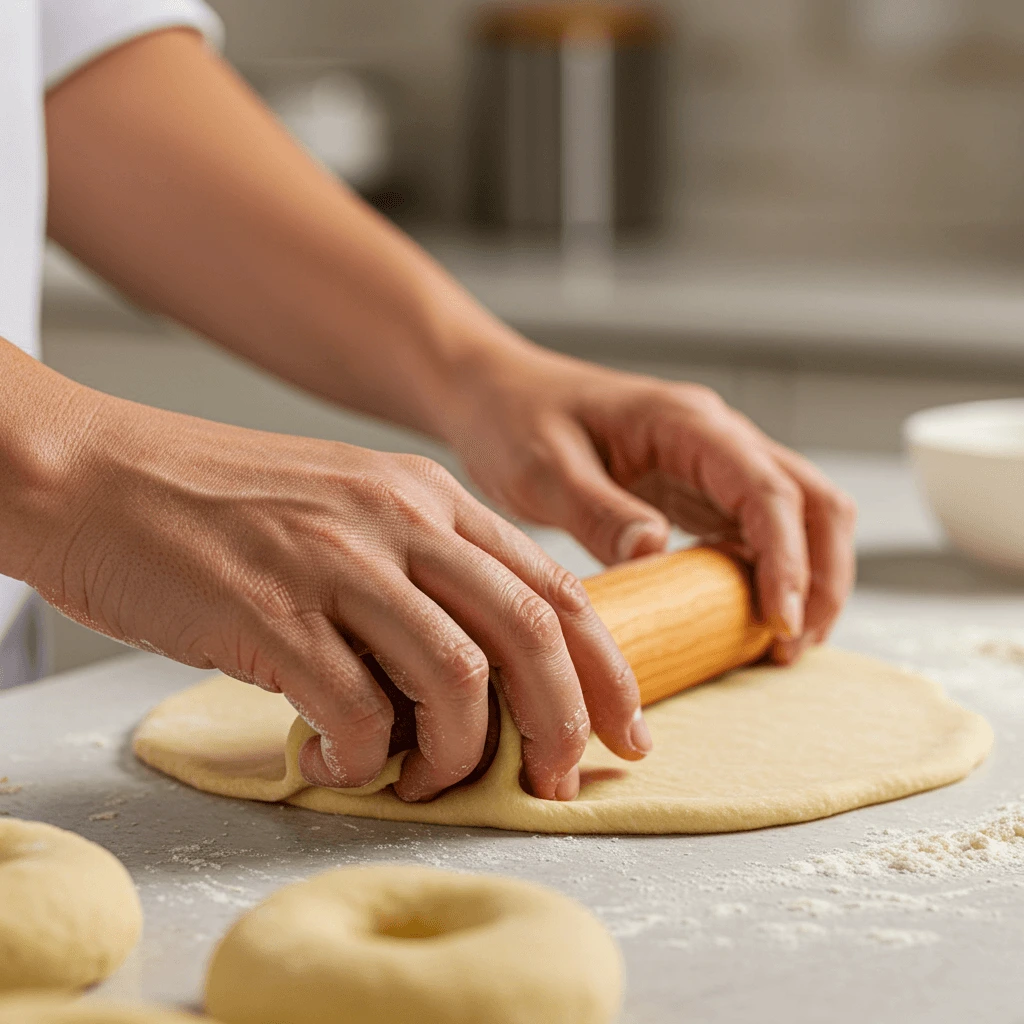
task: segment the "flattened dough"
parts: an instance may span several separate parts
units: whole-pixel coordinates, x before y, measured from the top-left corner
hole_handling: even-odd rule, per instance
[[[759,667],[740,670],[645,709],[656,748],[643,762],[623,763],[592,737],[581,765],[582,783],[579,799],[570,803],[543,801],[526,794],[518,783],[522,741],[504,707],[500,745],[493,765],[479,782],[451,790],[429,803],[405,804],[382,782],[397,777],[398,757],[388,763],[384,778],[357,792],[306,786],[296,768],[297,749],[312,732],[283,698],[219,675],[169,698],[148,715],[135,734],[134,751],[142,761],[204,791],[249,799],[287,802],[324,812],[385,819],[564,833],[698,833],[735,831],[810,820],[959,781],[987,756],[992,744],[992,731],[983,718],[956,705],[932,681],[870,658],[830,648],[816,648],[791,668]]]
[[[215,1024],[211,1020],[173,1011],[139,1005],[116,1004],[90,1000],[74,1000],[48,995],[34,995],[0,1000],[0,1024],[205,1024]]]

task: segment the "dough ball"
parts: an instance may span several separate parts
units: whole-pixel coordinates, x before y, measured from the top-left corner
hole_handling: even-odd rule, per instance
[[[142,912],[133,882],[123,865],[105,849],[77,835],[46,824],[0,818],[0,993],[32,989],[77,990],[101,981],[119,967],[140,936]]]
[[[50,996],[27,996],[21,997],[0,998],[0,1024],[201,1024],[208,1019],[167,1010],[139,1005],[128,1005],[88,1000],[80,1001]]]
[[[282,889],[242,917],[230,930],[214,953],[206,983],[207,1012],[227,1024],[479,1024],[595,1024],[612,1020],[620,1004],[622,969],[617,946],[601,924],[581,905],[554,891],[509,878],[458,874],[411,866],[377,866],[340,869]]]

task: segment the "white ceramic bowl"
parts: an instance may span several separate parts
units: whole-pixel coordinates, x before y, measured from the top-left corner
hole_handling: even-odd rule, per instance
[[[954,544],[964,552],[1001,569],[1024,573],[1024,398],[978,402],[934,408],[912,415],[904,425],[904,440],[913,457],[916,473],[930,504]]]

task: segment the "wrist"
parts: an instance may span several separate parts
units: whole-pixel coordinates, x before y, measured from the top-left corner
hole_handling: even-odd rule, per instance
[[[512,407],[519,407],[525,397],[539,398],[544,390],[540,382],[552,382],[564,357],[540,347],[482,310],[481,315],[466,318],[458,330],[459,342],[451,346],[440,399],[433,404],[434,416],[429,431],[457,450],[467,437],[478,429],[481,419],[493,419]]]
[[[95,421],[108,397],[76,383],[47,368],[8,343],[0,341],[0,397],[5,413],[0,424],[0,571],[47,591],[51,585],[46,567],[62,548],[62,539],[81,504],[88,476]]]

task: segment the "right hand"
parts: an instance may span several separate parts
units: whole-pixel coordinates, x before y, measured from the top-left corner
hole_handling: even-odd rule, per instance
[[[356,652],[371,649],[398,687],[416,702],[418,749],[406,757],[396,791],[404,800],[426,800],[471,773],[482,753],[487,723],[489,666],[497,667],[503,692],[523,740],[524,769],[531,789],[539,798],[573,799],[579,789],[578,765],[590,728],[618,755],[637,760],[650,749],[634,676],[576,580],[518,530],[474,499],[443,468],[426,458],[370,451],[340,443],[258,432],[153,409],[91,392],[93,412],[41,523],[29,569],[22,575],[66,615],[119,640],[282,693],[320,734],[301,750],[300,769],[312,784],[348,788],[372,781],[386,761],[394,711]]]

